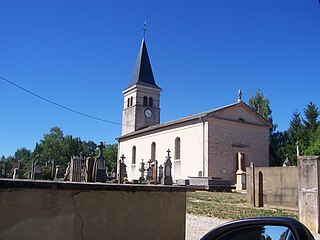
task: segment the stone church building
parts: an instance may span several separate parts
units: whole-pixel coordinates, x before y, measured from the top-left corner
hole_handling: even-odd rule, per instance
[[[123,92],[124,100],[122,118],[122,134],[118,139],[118,160],[123,154],[129,181],[139,179],[141,174],[139,170],[141,165],[141,161],[154,163],[157,159],[159,165],[164,163],[169,148],[172,164],[172,174],[173,180],[184,179],[191,177],[212,177],[235,181],[237,169],[244,170],[252,162],[257,166],[268,166],[269,160],[269,129],[271,125],[241,100],[241,91],[238,97],[238,101],[232,104],[165,123],[160,123],[160,93],[162,89],[156,84],[152,70],[146,46],[145,39],[143,39],[130,84]]]

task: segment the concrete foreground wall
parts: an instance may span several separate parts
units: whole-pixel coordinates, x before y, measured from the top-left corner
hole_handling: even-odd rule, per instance
[[[20,180],[16,181],[0,179],[0,239],[44,239],[48,240],[55,239],[153,239],[185,239],[185,223],[186,195],[185,188],[156,186],[144,186],[78,183],[53,182],[45,181],[26,181]]]
[[[261,207],[265,206],[286,207],[284,208],[298,209],[298,167],[255,167],[254,170],[255,173],[254,180],[255,191],[252,191],[252,187],[251,168],[246,168],[247,201],[253,206]]]

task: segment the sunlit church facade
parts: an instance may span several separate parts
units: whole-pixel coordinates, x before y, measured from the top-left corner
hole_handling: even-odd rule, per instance
[[[154,163],[157,159],[159,165],[164,163],[169,149],[172,163],[172,175],[174,180],[185,179],[192,177],[211,177],[234,181],[236,180],[236,173],[239,168],[239,153],[241,157],[240,167],[244,170],[252,162],[257,166],[268,166],[269,160],[269,130],[271,125],[241,100],[241,93],[236,102],[219,108],[196,114],[165,123],[160,123],[160,94],[162,89],[156,84],[147,51],[145,39],[143,39],[129,86],[123,92],[124,96],[122,118],[122,134],[118,139],[118,160],[123,154],[129,180],[136,180],[141,176],[140,169],[141,161]]]

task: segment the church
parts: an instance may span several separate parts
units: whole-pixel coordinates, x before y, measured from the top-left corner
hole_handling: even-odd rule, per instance
[[[156,83],[147,50],[145,39],[143,37],[130,84],[123,90],[122,134],[118,139],[118,159],[123,155],[126,166],[127,176],[130,181],[137,180],[141,175],[140,171],[141,162],[148,163],[157,166],[163,165],[168,154],[170,154],[172,163],[172,177],[174,181],[181,179],[187,179],[191,177],[201,177],[218,178],[224,180],[236,181],[236,173],[239,169],[245,171],[252,161],[257,166],[263,167],[269,165],[269,130],[272,125],[242,101],[241,91],[239,91],[237,101],[225,106],[164,123],[160,123],[160,94],[162,90]]]

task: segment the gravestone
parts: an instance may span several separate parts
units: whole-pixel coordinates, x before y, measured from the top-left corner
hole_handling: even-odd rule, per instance
[[[124,178],[127,176],[126,167],[127,167],[125,163],[124,162],[125,157],[122,153],[122,155],[119,161],[119,177],[118,181],[119,183],[123,183],[124,182]]]
[[[53,159],[51,159],[47,161],[46,160],[45,165],[46,167],[51,169],[51,177],[53,180],[54,176],[55,172],[54,173],[55,169],[55,163]]]
[[[54,180],[54,181],[58,181],[61,173],[62,166],[60,165],[56,165],[55,173]]]
[[[13,173],[13,179],[19,179],[19,169],[18,168],[14,168]]]
[[[105,159],[103,156],[103,150],[105,147],[104,143],[102,142],[101,141],[99,146],[98,144],[99,151],[99,155],[95,161],[95,165],[94,169],[95,173],[95,178],[93,179],[97,182],[106,182],[106,178],[107,178],[106,174],[106,170]]]
[[[102,155],[101,157],[98,157],[95,161],[95,168],[96,174],[95,181],[98,182],[106,182],[107,177],[106,174],[105,159]]]
[[[95,158],[94,160],[93,156],[91,156],[86,158],[86,167],[85,176],[86,182],[94,182],[94,177],[93,179],[94,173],[94,168]]]
[[[152,172],[151,161],[152,163],[151,158],[148,162],[147,175],[146,177],[147,181],[151,181],[153,177],[152,176]]]
[[[41,173],[41,167],[40,162],[39,155],[37,155],[34,160],[32,164],[32,170],[31,179],[35,180],[36,179],[40,179]]]
[[[172,165],[170,153],[170,152],[169,148],[167,151],[168,155],[166,156],[166,160],[164,164],[164,175],[163,184],[166,185],[171,185],[173,184],[172,177]]]
[[[83,157],[81,156],[73,156],[71,159],[70,168],[70,172],[69,181],[72,182],[81,182],[84,178],[84,169],[85,161]]]
[[[70,174],[70,170],[71,166],[70,168],[71,162],[68,162],[67,165],[64,176],[63,181],[65,181],[69,179],[70,181],[70,176],[69,178]]]
[[[291,162],[289,158],[288,159],[288,154],[286,154],[286,158],[283,164],[283,167],[291,166]]]
[[[160,163],[159,170],[159,181],[158,179],[159,183],[161,183],[162,185],[163,181],[163,174],[164,176],[163,171],[163,167]]]
[[[142,183],[145,181],[144,175],[145,169],[145,162],[144,164],[143,160],[142,158],[141,166],[139,170],[141,174],[140,175],[139,182]]]
[[[154,184],[157,184],[159,180],[158,179],[158,161],[157,160],[153,161],[153,162],[151,166],[152,166],[152,176]]]

